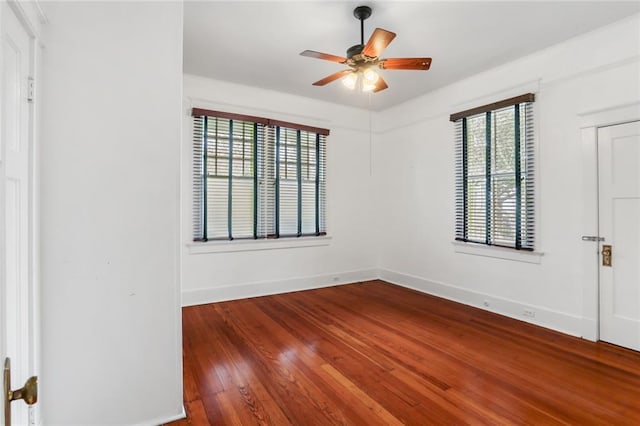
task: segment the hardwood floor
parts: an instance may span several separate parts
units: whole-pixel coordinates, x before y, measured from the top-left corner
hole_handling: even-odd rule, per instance
[[[192,307],[183,308],[184,399],[188,417],[171,425],[314,425],[337,424],[366,425],[391,424],[565,424],[640,425],[640,353],[603,343],[593,343],[480,310],[378,281]]]

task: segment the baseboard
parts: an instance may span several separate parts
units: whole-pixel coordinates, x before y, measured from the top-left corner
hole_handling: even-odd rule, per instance
[[[135,424],[134,426],[152,426],[163,425],[168,423],[186,418],[186,412],[183,404],[182,408],[181,413],[176,415],[159,418]]]
[[[525,304],[504,298],[494,296],[439,282],[428,280],[423,278],[382,268],[379,272],[379,278],[390,283],[457,302],[489,311],[512,318],[530,323],[574,336],[581,337],[583,333],[583,318],[536,306]],[[534,317],[524,315],[525,310],[533,312]],[[486,301],[489,306],[484,305]]]
[[[582,318],[582,338],[595,342],[599,340],[599,324],[596,319],[586,318]]]
[[[378,279],[378,270],[374,269],[341,272],[282,280],[276,280],[201,289],[191,290],[183,290],[182,295],[182,306],[190,306],[232,300],[292,292],[346,284],[374,279]]]

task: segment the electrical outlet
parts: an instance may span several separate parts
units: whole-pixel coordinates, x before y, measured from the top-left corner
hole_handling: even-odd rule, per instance
[[[523,313],[524,316],[526,317],[535,318],[535,310],[525,309]]]
[[[488,307],[490,306],[490,302],[488,300],[484,300],[483,302],[483,306]]]

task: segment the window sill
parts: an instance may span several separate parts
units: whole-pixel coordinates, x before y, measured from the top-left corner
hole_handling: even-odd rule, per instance
[[[456,253],[460,253],[495,258],[528,263],[540,264],[544,252],[528,251],[524,251],[500,247],[488,246],[480,244],[469,243],[454,241],[452,244]]]
[[[193,242],[186,244],[190,254],[220,253],[237,252],[266,250],[326,246],[330,244],[332,237],[328,236],[310,237],[292,237],[276,239],[243,240],[225,241]]]

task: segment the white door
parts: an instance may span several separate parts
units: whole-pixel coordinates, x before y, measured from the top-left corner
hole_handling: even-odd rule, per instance
[[[611,343],[640,351],[640,122],[632,122],[598,129],[599,218],[599,235],[605,239],[600,244],[600,339]],[[603,265],[606,257],[606,246],[611,247],[610,266]]]
[[[14,390],[21,387],[34,372],[36,360],[34,356],[37,311],[34,307],[33,252],[32,188],[31,107],[28,100],[29,77],[33,64],[32,39],[6,2],[0,2],[0,27],[1,33],[0,62],[1,66],[0,105],[0,275],[0,353],[3,365],[6,357],[11,359],[11,386]],[[30,411],[23,401],[16,401],[12,404],[12,425],[31,425],[29,417]],[[0,417],[4,423],[4,410],[0,410]]]

